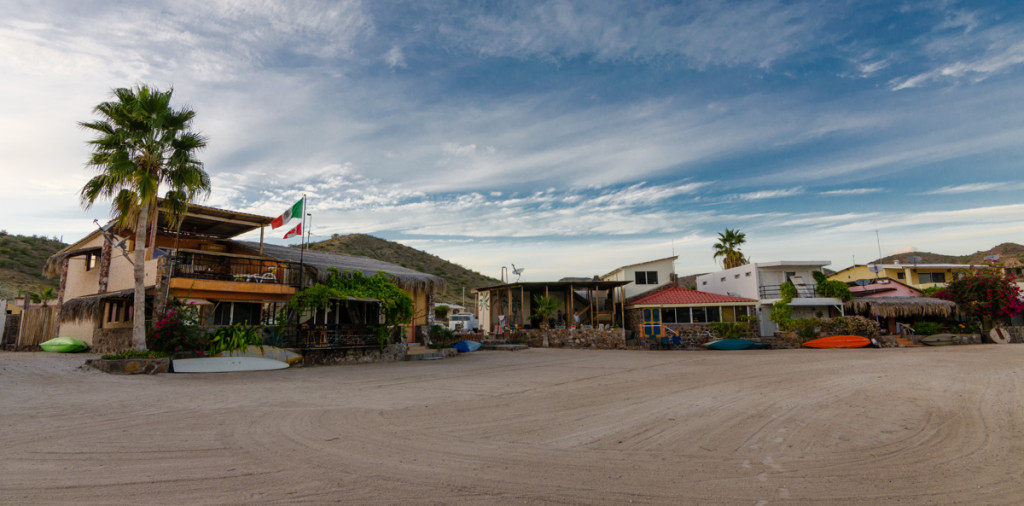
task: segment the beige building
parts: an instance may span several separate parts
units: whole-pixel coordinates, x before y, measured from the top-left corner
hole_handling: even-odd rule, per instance
[[[262,240],[265,229],[273,218],[192,205],[177,231],[168,229],[164,213],[158,213],[145,252],[145,285],[148,306],[155,299],[173,296],[199,306],[201,324],[209,327],[226,326],[241,322],[249,324],[272,323],[278,308],[287,303],[301,286],[307,286],[328,275],[328,268],[336,268],[339,272],[360,271],[370,276],[381,270],[413,297],[415,316],[406,328],[406,340],[415,341],[417,327],[427,325],[434,291],[444,283],[441,278],[372,259],[265,244]],[[97,230],[53,255],[48,261],[47,272],[61,277],[57,303],[61,306],[59,335],[78,338],[90,344],[94,350],[103,352],[129,348],[130,344],[134,287],[133,263],[134,232],[107,225],[104,230]],[[331,345],[329,319],[339,329],[337,314],[332,321],[329,313],[308,315],[301,330],[296,330],[291,344],[301,348],[311,342],[307,332],[317,335],[316,346]],[[260,242],[237,241],[233,238],[260,229]],[[151,316],[151,308],[147,307],[147,319]]]

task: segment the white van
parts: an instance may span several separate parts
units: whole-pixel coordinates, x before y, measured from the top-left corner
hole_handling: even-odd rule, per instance
[[[457,331],[478,332],[479,328],[479,322],[473,313],[458,313],[450,316],[448,326],[450,330]]]

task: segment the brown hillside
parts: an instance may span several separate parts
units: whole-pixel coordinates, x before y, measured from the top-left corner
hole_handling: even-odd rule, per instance
[[[56,290],[59,280],[46,278],[42,274],[43,265],[49,256],[65,246],[62,242],[44,237],[12,235],[8,234],[4,231],[0,231],[0,298],[14,298],[27,292],[39,292],[48,287]]]
[[[440,294],[440,301],[462,305],[463,288],[465,290],[466,304],[471,310],[475,308],[475,299],[470,293],[473,289],[501,283],[500,281],[486,276],[428,253],[394,242],[363,234],[351,234],[342,236],[336,236],[321,242],[311,243],[308,247],[315,250],[368,257],[398,265],[421,272],[436,275],[446,280],[448,286],[444,293]]]
[[[1014,243],[1004,243],[984,251],[978,251],[972,254],[960,256],[939,254],[928,252],[914,252],[888,256],[870,263],[892,263],[897,260],[901,263],[909,263],[907,259],[912,256],[922,257],[921,263],[947,263],[970,264],[981,264],[985,263],[984,257],[991,255],[1000,255],[1000,262],[1012,258],[1024,261],[1024,246]]]

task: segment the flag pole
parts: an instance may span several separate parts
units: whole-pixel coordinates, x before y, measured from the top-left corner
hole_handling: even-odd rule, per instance
[[[304,234],[300,234],[300,269],[299,284],[297,292],[301,291],[304,287],[304,241],[302,241]],[[301,309],[296,311],[296,331],[297,339],[301,339]],[[304,193],[302,199],[302,221],[301,225],[305,225],[306,209],[306,195]]]

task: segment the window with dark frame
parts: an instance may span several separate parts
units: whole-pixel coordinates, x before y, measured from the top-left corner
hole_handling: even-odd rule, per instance
[[[657,271],[635,271],[635,284],[640,285],[658,284],[658,275]]]

